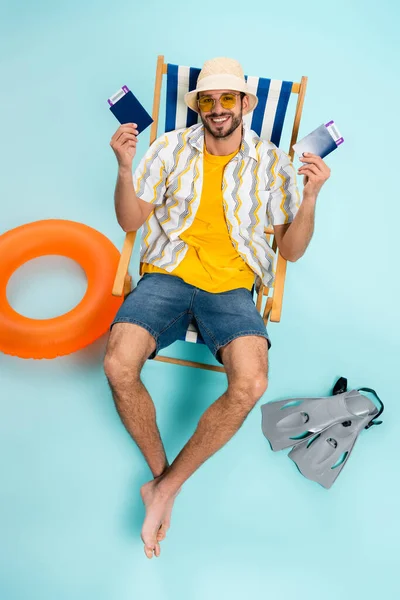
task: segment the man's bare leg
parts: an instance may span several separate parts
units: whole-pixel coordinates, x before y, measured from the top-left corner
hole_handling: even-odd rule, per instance
[[[164,473],[168,466],[168,462],[156,421],[156,412],[152,399],[140,379],[141,370],[148,357],[154,350],[156,346],[155,340],[147,330],[134,324],[126,323],[118,323],[113,326],[108,343],[104,364],[104,369],[110,385],[117,410],[125,427],[137,444],[147,462],[156,481]],[[167,507],[157,535],[156,542],[162,541],[170,524],[170,518],[173,502],[173,498]],[[154,552],[159,555],[159,544],[155,545]]]
[[[196,431],[174,461],[158,479],[147,483],[142,488],[142,494],[146,499],[146,516],[142,530],[142,538],[145,544],[145,550],[147,557],[155,550],[157,543],[157,534],[165,512],[165,507],[173,503],[176,493],[187,479],[210,457],[230,440],[240,427],[251,410],[267,389],[268,353],[266,339],[256,336],[246,336],[235,339],[221,350],[221,356],[228,376],[228,390],[207,409],[200,419]]]

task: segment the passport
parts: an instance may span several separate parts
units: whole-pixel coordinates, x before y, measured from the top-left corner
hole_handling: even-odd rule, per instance
[[[305,152],[309,152],[317,155],[323,158],[333,151],[344,142],[344,139],[339,132],[333,120],[322,125],[293,145],[294,150],[299,157]]]
[[[121,124],[132,123],[136,123],[139,134],[143,131],[153,122],[152,118],[130,89],[125,85],[107,100],[111,111],[120,123]]]

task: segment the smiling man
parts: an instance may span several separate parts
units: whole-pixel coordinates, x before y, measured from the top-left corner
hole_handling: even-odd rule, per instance
[[[243,111],[243,102],[237,102],[238,95],[243,100],[245,96],[243,92],[239,94],[230,90],[226,90],[216,96],[211,93],[200,93],[198,97],[198,103],[202,116],[203,125],[208,132],[213,138],[220,139],[226,139],[242,124]],[[220,115],[215,115],[214,110],[217,100],[218,100],[224,112]],[[225,107],[232,108],[237,105],[238,109],[237,114],[227,111]],[[211,111],[212,114],[205,115]]]
[[[115,193],[115,205],[118,222],[125,231],[137,230],[143,225],[141,252],[141,277],[137,286],[126,298],[113,323],[105,359],[105,370],[121,420],[142,452],[154,477],[140,491],[147,511],[142,531],[145,553],[149,558],[160,555],[160,545],[169,527],[174,500],[184,482],[234,435],[267,388],[269,338],[262,319],[254,304],[251,291],[256,275],[267,285],[272,285],[274,254],[265,237],[264,227],[272,224],[280,252],[288,261],[295,261],[303,255],[312,237],[316,200],[321,187],[331,174],[322,159],[308,154],[298,172],[305,176],[302,202],[296,184],[295,172],[289,157],[269,141],[262,140],[243,124],[243,117],[257,106],[257,97],[249,92],[240,64],[233,59],[217,58],[206,62],[199,76],[196,90],[185,95],[187,105],[200,114],[201,124],[166,134],[152,144],[132,177],[132,161],[136,153],[137,131],[135,124],[122,125],[113,136],[111,144],[118,161],[118,176]],[[139,376],[145,361],[182,336],[191,322],[195,323],[207,345],[227,371],[227,390],[203,414],[193,435],[174,461],[169,465],[157,425],[154,405]]]

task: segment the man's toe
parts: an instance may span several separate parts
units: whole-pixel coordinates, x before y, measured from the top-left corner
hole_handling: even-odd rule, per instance
[[[168,527],[166,523],[162,523],[157,533],[157,541],[161,541],[165,539],[167,533]]]

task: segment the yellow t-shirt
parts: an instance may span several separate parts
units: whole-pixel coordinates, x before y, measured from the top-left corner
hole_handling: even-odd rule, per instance
[[[146,263],[142,263],[142,273],[162,273],[180,277],[187,283],[211,293],[219,293],[242,287],[250,290],[254,282],[254,273],[234,248],[228,231],[223,208],[222,183],[224,168],[237,153],[237,151],[227,156],[217,156],[209,154],[205,148],[204,157],[204,177],[202,193],[199,207],[192,225],[179,236],[189,247],[184,258],[178,266],[170,273],[156,266]]]

